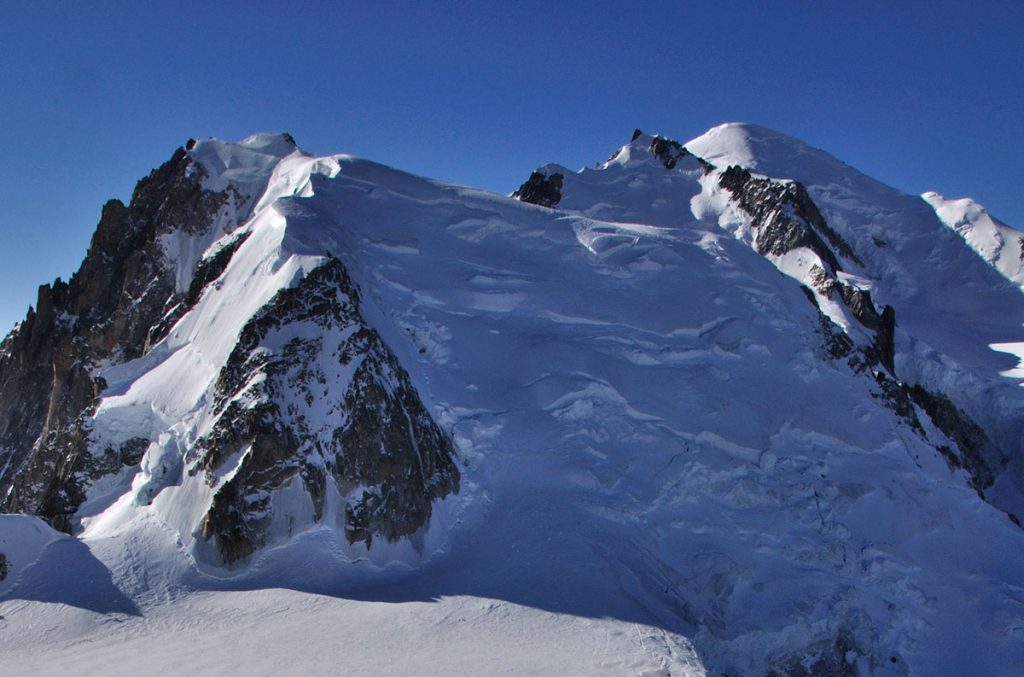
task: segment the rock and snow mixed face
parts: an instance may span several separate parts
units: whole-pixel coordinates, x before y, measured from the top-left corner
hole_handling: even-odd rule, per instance
[[[121,220],[144,244],[143,267],[95,246],[119,271],[106,287],[154,289],[152,300],[112,309],[107,317],[128,317],[112,345],[91,338],[107,320],[81,321],[84,277],[48,301],[3,344],[1,396],[49,366],[51,374],[18,417],[42,422],[20,437],[0,427],[5,507],[39,513],[79,534],[130,588],[264,584],[343,591],[386,585],[389,595],[490,597],[578,616],[618,618],[663,629],[662,667],[749,673],[892,671],[1010,666],[1020,650],[1023,533],[1007,513],[1022,512],[1024,392],[993,345],[1024,343],[1024,296],[1000,260],[944,224],[926,202],[879,184],[826,154],[763,128],[725,124],[686,144],[640,133],[596,170],[543,166],[510,198],[421,178],[349,156],[311,157],[282,136],[191,143],[159,184],[183,185],[205,208],[179,213],[143,184]],[[379,579],[397,562],[419,563],[413,580]],[[147,562],[145,580],[126,562]]]
[[[402,366],[361,315],[357,291],[343,266],[325,250],[299,251],[287,247],[288,229],[277,203],[285,197],[310,195],[310,176],[338,172],[337,160],[306,157],[289,138],[260,134],[235,145],[212,140],[192,143],[137,187],[131,205],[109,207],[118,215],[103,221],[82,270],[69,285],[58,284],[28,326],[8,340],[14,350],[5,365],[6,386],[29,382],[46,371],[33,362],[43,343],[43,364],[53,352],[53,382],[38,379],[28,390],[41,401],[49,399],[50,413],[19,434],[8,415],[7,430],[16,449],[4,469],[7,508],[42,514],[64,530],[83,530],[86,536],[131,528],[148,510],[174,529],[198,561],[233,564],[260,548],[326,522],[352,545],[368,546],[376,536],[392,542],[425,528],[434,502],[457,489],[459,477],[450,440],[431,419]],[[142,293],[110,309],[94,302],[93,268],[102,269],[109,294],[140,288]],[[126,234],[137,241],[134,249],[121,246]],[[107,339],[109,325],[125,325]],[[11,401],[24,394],[8,387]],[[49,319],[68,315],[71,323]]]

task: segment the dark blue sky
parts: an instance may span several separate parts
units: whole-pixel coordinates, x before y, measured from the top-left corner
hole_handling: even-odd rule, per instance
[[[773,127],[831,152],[850,164],[907,192],[938,191],[949,197],[971,195],[1011,226],[1024,227],[1024,168],[1024,2],[810,2],[622,3],[582,2],[450,3],[295,3],[6,2],[0,5],[0,138],[7,157],[0,167],[0,333],[6,332],[34,301],[36,285],[77,269],[105,199],[128,198],[135,182],[191,136],[239,139],[255,131],[290,131],[305,150],[321,153],[347,152],[434,177],[510,193],[537,165],[555,161],[574,168],[605,159],[636,127],[686,140],[721,122],[741,120]]]

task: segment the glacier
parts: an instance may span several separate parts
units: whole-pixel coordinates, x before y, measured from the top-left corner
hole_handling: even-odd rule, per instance
[[[796,140],[755,125],[726,124],[684,144],[639,132],[606,161],[577,172],[554,164],[540,166],[513,198],[416,176],[357,157],[306,155],[288,135],[259,134],[236,144],[212,139],[190,142],[179,157],[206,204],[201,226],[157,225],[152,245],[169,301],[137,349],[121,347],[87,367],[100,388],[76,429],[94,465],[67,480],[82,491],[51,524],[75,536],[69,539],[34,517],[0,515],[0,549],[14,565],[0,592],[0,650],[15,673],[79,671],[126,675],[142,669],[377,674],[570,673],[585,674],[1009,674],[1024,661],[1024,429],[1024,391],[1012,347],[1024,344],[1024,293],[1017,235],[973,202],[903,194]],[[0,351],[11,364],[19,327]],[[6,474],[17,454],[0,450]]]

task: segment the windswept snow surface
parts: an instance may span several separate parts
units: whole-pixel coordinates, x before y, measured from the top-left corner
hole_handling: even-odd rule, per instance
[[[825,357],[818,313],[799,288],[801,262],[769,260],[750,248],[749,222],[692,157],[668,171],[646,151],[642,136],[600,168],[566,173],[562,202],[553,210],[411,175],[347,155],[314,159],[273,142],[203,142],[196,150],[216,183],[265,162],[245,184],[266,183],[239,227],[251,231],[219,281],[148,355],[103,373],[110,386],[95,414],[95,439],[113,443],[140,436],[153,441],[137,473],[92,491],[83,513],[82,551],[55,552],[35,567],[101,562],[105,600],[80,600],[72,577],[43,591],[17,584],[0,602],[0,656],[12,675],[74,670],[109,674],[168,669],[216,675],[228,671],[378,674],[582,674],[759,674],[844,638],[849,668],[872,674],[1009,674],[1024,661],[1024,533],[887,407],[872,379]],[[380,332],[461,454],[463,491],[444,501],[422,539],[369,549],[347,544],[331,526],[297,518],[300,509],[281,498],[296,533],[230,571],[211,564],[195,531],[214,489],[186,472],[183,454],[210,424],[207,398],[242,326],[278,289],[292,285],[329,255],[339,256],[362,291],[365,319]],[[734,162],[770,176],[803,180],[831,224],[862,258],[845,273],[898,310],[898,367],[919,382],[938,387],[998,434],[1002,448],[1020,458],[1022,392],[1017,379],[998,375],[1014,361],[988,346],[1023,341],[1024,297],[916,197],[903,195],[792,139],[755,127],[728,124],[686,145],[720,169]],[[1019,484],[1008,480],[994,490],[1008,505],[1019,498]]]
[[[993,218],[980,204],[969,198],[949,200],[935,192],[926,192],[921,197],[932,206],[943,223],[957,232],[981,256],[1011,281],[1019,286],[1024,286],[1024,233],[1008,226]]]

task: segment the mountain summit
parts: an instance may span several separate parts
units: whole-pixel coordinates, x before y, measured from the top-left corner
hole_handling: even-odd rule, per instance
[[[82,266],[70,281],[42,286],[36,306],[0,346],[0,507],[40,518],[0,516],[0,608],[9,623],[49,618],[44,602],[63,602],[94,614],[77,626],[97,643],[95,615],[179,619],[236,591],[284,589],[344,598],[352,634],[393,626],[403,609],[415,609],[403,652],[424,657],[419,672],[472,672],[472,663],[445,662],[414,641],[422,622],[463,646],[465,658],[517,640],[545,667],[608,674],[914,674],[1007,672],[1023,657],[1024,393],[1017,355],[1024,355],[1024,241],[973,203],[901,194],[802,142],[754,125],[728,123],[684,144],[639,130],[605,162],[579,171],[542,165],[509,197],[425,179],[348,155],[306,155],[289,135],[255,135],[237,143],[192,139],[138,185],[129,204],[107,203]],[[95,572],[96,596],[63,588],[44,573],[68,565]],[[28,629],[0,644],[27,667]],[[315,618],[334,608],[291,596],[287,604]],[[129,620],[139,637],[162,637],[159,622]],[[472,635],[461,635],[452,618],[476,618]],[[74,639],[53,649],[70,662],[77,656]],[[522,639],[526,627],[547,627],[544,636]],[[286,628],[287,613],[266,627]]]

